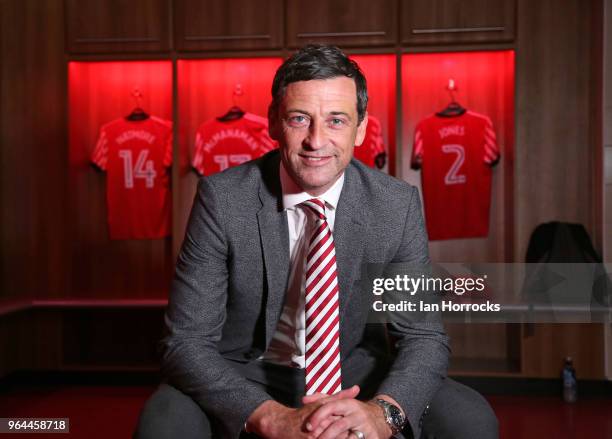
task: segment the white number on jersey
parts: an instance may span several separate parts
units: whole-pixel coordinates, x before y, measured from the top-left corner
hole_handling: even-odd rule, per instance
[[[119,150],[119,156],[123,159],[124,171],[124,187],[130,189],[134,187],[134,178],[140,178],[144,179],[146,188],[153,188],[156,175],[153,160],[147,160],[149,152],[148,150],[142,150],[139,154],[135,166],[132,166],[133,161],[132,156],[132,150]]]
[[[235,166],[251,160],[251,154],[232,154],[228,155],[222,154],[218,154],[213,156],[213,161],[219,165],[219,170],[222,171],[226,169],[231,166]]]
[[[455,160],[445,176],[445,184],[448,185],[458,184],[462,184],[466,183],[467,177],[465,174],[459,174],[459,171],[463,164],[465,160],[465,150],[463,146],[458,144],[446,144],[442,146],[442,152],[449,154],[456,154]]]

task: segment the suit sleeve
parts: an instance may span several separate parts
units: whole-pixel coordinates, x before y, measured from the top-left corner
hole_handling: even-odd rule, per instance
[[[247,380],[220,355],[217,347],[226,317],[226,307],[229,275],[227,266],[228,250],[221,200],[224,194],[220,191],[215,191],[209,179],[203,177],[200,181],[191,213],[184,242],[179,255],[165,319],[165,336],[161,342],[162,356],[162,373],[169,383],[194,399],[206,413],[220,422],[224,437],[237,438],[247,418],[261,403],[272,398],[263,390]]]
[[[450,350],[448,340],[438,314],[425,322],[408,322],[394,321],[388,324],[389,335],[395,341],[396,355],[389,372],[379,387],[378,393],[389,395],[398,402],[405,412],[415,437],[419,437],[420,427],[419,423],[421,415],[446,377]],[[419,194],[417,188],[412,188],[402,239],[393,263],[407,263],[418,266],[425,274],[430,273],[430,262],[428,252],[428,241],[421,211]]]

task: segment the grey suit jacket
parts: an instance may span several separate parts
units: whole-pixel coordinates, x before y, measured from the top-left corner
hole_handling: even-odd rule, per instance
[[[279,173],[279,152],[274,151],[259,159],[200,180],[182,248],[179,255],[165,319],[166,335],[162,342],[162,372],[168,381],[190,396],[219,423],[224,437],[237,438],[245,421],[258,405],[272,397],[245,378],[243,371],[265,350],[274,333],[282,310],[290,269],[287,216],[283,210]],[[353,159],[345,171],[345,179],[336,213],[334,232],[340,291],[340,339],[343,389],[359,381],[374,367],[375,343],[369,343],[371,325],[367,325],[367,300],[359,286],[361,265],[365,263],[415,262],[429,265],[427,241],[417,189],[401,181],[369,168]],[[389,325],[388,329],[396,343],[396,354],[385,377],[378,383],[378,391],[394,398],[404,409],[414,433],[418,437],[420,415],[446,375],[449,351],[447,338],[441,325]]]

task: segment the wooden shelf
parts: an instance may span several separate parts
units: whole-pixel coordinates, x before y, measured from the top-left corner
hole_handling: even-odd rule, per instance
[[[93,308],[163,308],[167,306],[167,299],[54,299],[50,300],[33,300],[30,306],[38,308]]]
[[[153,364],[149,365],[134,365],[124,364],[94,365],[82,363],[67,363],[61,366],[61,371],[68,372],[159,372],[159,366]]]
[[[0,301],[0,317],[6,315],[25,310],[29,309],[31,306],[31,301],[22,299],[6,299]]]
[[[22,311],[33,309],[84,309],[123,308],[166,308],[168,301],[167,299],[47,299],[43,300],[39,299],[6,299],[0,301],[0,317]]]

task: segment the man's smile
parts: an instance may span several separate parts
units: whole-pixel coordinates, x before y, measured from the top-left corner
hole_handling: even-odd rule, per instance
[[[302,160],[305,165],[310,166],[322,166],[328,163],[332,160],[333,156],[329,155],[325,156],[313,156],[301,154],[299,154],[299,156]]]

